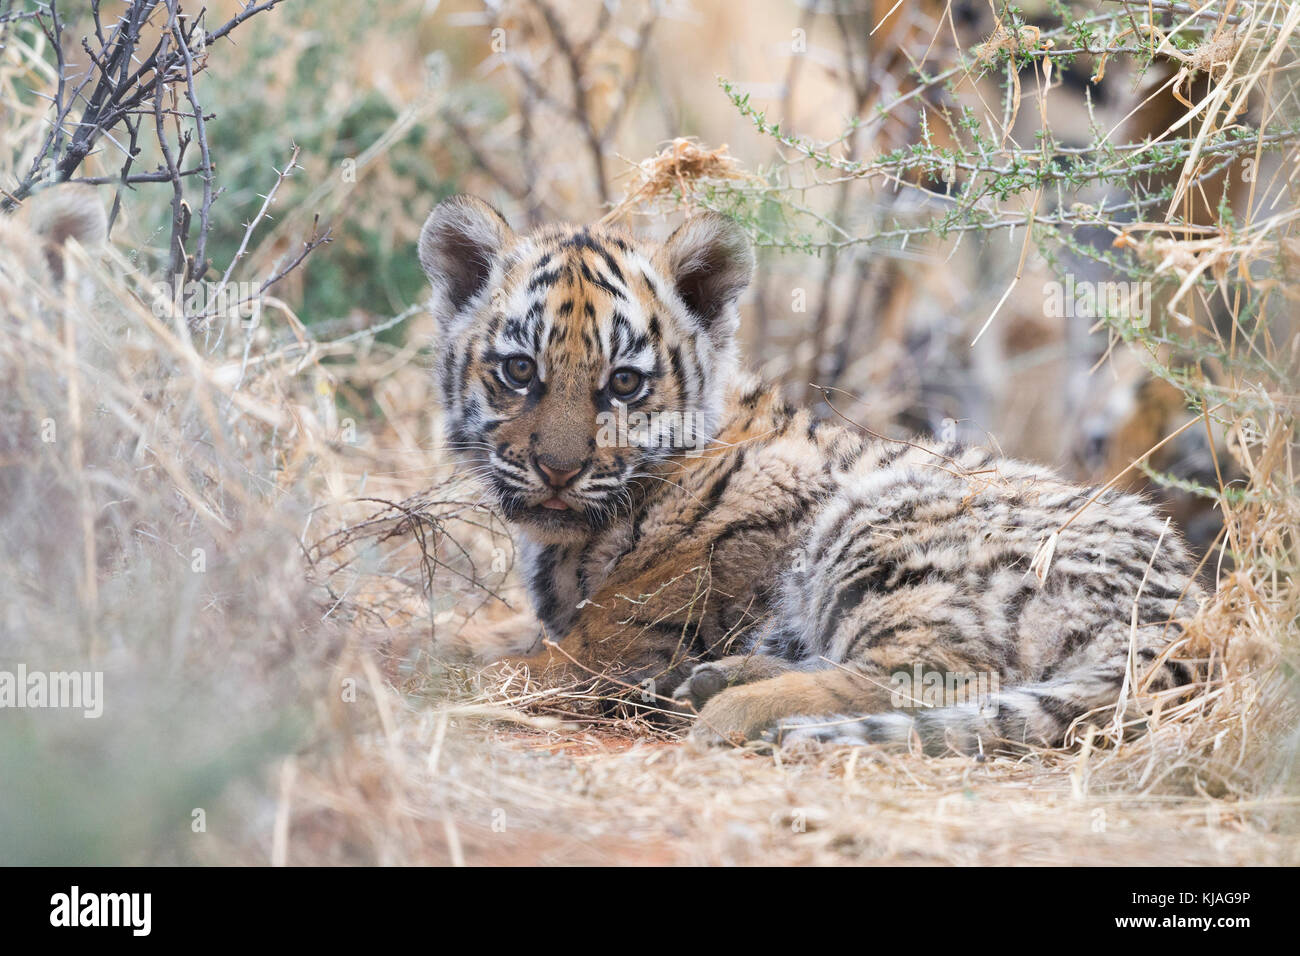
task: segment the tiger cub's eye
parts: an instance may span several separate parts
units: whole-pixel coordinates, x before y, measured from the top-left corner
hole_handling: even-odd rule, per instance
[[[516,355],[505,359],[502,364],[502,371],[507,381],[516,387],[523,387],[531,381],[535,372],[535,364],[532,359],[522,355]]]
[[[642,373],[634,369],[628,368],[615,370],[610,377],[608,387],[613,394],[621,398],[627,398],[638,391],[643,381]]]

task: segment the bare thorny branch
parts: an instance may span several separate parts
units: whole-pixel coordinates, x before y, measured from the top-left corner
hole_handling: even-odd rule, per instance
[[[607,102],[598,102],[591,92],[597,73],[596,54],[616,31],[613,4],[601,4],[592,27],[583,35],[547,0],[529,0],[523,5],[543,23],[550,42],[540,45],[547,55],[539,57],[524,49],[521,38],[506,33],[500,55],[519,85],[519,151],[523,176],[504,171],[475,139],[471,128],[449,109],[443,111],[443,118],[465,145],[474,163],[506,192],[528,206],[529,220],[537,223],[546,205],[538,193],[535,133],[557,117],[575,126],[593,175],[595,195],[601,207],[610,205],[611,195],[607,156],[612,141],[627,116],[634,94],[640,84],[654,26],[661,12],[657,0],[649,2],[627,42],[632,58]],[[499,1],[486,3],[498,30],[506,30],[506,10]],[[553,64],[564,77],[562,86],[547,71]],[[556,91],[563,88],[567,97]]]
[[[109,221],[111,229],[120,209],[123,190],[144,184],[170,183],[172,194],[166,280],[173,289],[205,278],[213,266],[207,259],[212,207],[222,191],[216,185],[216,165],[209,146],[208,123],[216,117],[203,110],[196,78],[207,69],[213,46],[252,17],[270,11],[284,0],[248,0],[237,14],[214,29],[208,29],[206,6],[194,16],[187,14],[179,0],[131,0],[111,24],[100,0],[91,0],[89,12],[93,34],[79,40],[88,65],[82,74],[69,62],[67,28],[55,0],[29,11],[5,14],[4,22],[35,21],[44,34],[55,62],[57,81],[51,100],[49,128],[18,185],[0,197],[0,212],[10,212],[43,186],[64,182],[117,186]],[[106,140],[124,154],[117,175],[77,176],[81,166]],[[296,268],[310,252],[330,238],[315,225],[303,248],[261,285],[259,294]],[[162,159],[157,169],[137,171],[144,129],[151,131]],[[186,194],[186,181],[197,177],[201,185],[196,218]],[[221,278],[222,288],[228,283],[239,254]],[[279,175],[272,196],[294,164],[293,160]],[[211,316],[199,314],[187,317],[193,325]],[[249,230],[266,217],[265,204]],[[199,154],[187,167],[187,153]]]

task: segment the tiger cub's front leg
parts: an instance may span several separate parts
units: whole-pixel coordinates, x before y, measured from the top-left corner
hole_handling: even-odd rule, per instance
[[[602,691],[672,706],[671,693],[692,673],[691,668],[714,653],[721,637],[701,609],[701,573],[672,570],[707,568],[707,555],[682,554],[673,567],[651,564],[640,573],[611,577],[581,609],[573,625],[559,642],[548,641],[536,654],[505,658],[504,663],[512,667],[524,666],[545,686],[564,686],[598,677]]]
[[[890,689],[887,681],[847,667],[813,671],[790,671],[768,679],[726,688],[708,700],[699,713],[690,733],[690,742],[700,747],[722,744],[740,745],[779,725],[785,718],[812,715],[857,714],[883,711],[890,707]]]

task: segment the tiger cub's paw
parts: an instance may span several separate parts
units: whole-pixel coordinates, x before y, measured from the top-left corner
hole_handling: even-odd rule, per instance
[[[690,675],[673,692],[673,698],[689,703],[697,712],[702,709],[707,701],[728,686],[728,676],[721,662],[708,662],[695,666]]]
[[[784,659],[758,654],[743,654],[730,656],[697,665],[688,677],[674,692],[674,698],[690,703],[698,713],[704,705],[722,691],[730,687],[758,682],[777,676],[790,670],[792,665]]]

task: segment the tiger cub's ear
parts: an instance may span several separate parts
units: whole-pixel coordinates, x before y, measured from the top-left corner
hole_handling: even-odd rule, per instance
[[[96,191],[89,186],[69,184],[61,184],[36,193],[25,205],[32,231],[42,239],[44,252],[49,270],[54,279],[63,280],[65,267],[64,247],[67,240],[75,240],[89,251],[94,251],[107,240],[107,215]]]
[[[433,309],[439,324],[449,323],[484,293],[504,247],[513,239],[513,234],[501,214],[488,204],[472,196],[458,195],[443,201],[434,208],[422,228],[418,248],[421,265],[432,283],[434,294]]]
[[[710,212],[689,219],[672,234],[655,257],[656,266],[669,281],[703,332],[716,339],[730,338],[738,326],[739,317],[733,303],[748,284],[754,269],[754,255],[748,237],[739,225],[725,216]]]

